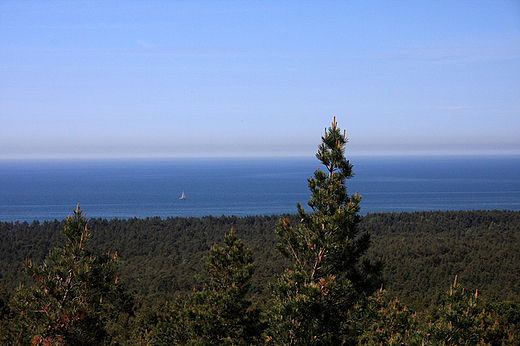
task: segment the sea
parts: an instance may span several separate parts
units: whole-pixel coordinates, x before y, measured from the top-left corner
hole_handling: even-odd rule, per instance
[[[0,221],[12,222],[58,220],[66,218],[78,204],[88,218],[122,219],[156,217],[179,217],[276,215],[297,213],[297,202],[310,211],[307,203],[310,197],[306,181],[316,169],[323,168],[317,160],[312,158],[263,158],[120,160],[0,160]],[[449,210],[520,210],[520,156],[430,156],[426,157],[356,157],[350,159],[355,176],[346,181],[347,193],[358,192],[362,197],[360,214],[380,212],[403,212]],[[179,199],[184,192],[186,199]]]

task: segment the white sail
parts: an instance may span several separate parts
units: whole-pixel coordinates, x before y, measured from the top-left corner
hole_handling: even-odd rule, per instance
[[[182,200],[185,200],[186,198],[184,191],[182,191],[182,194],[180,198],[178,199]]]

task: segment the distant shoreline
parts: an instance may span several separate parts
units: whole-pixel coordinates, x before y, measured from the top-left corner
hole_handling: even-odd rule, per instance
[[[231,219],[235,218],[240,220],[251,218],[275,218],[280,219],[284,217],[296,217],[298,213],[285,213],[281,214],[257,215],[244,215],[240,216],[234,215],[215,215],[193,216],[169,216],[165,217],[157,216],[139,217],[121,218],[115,217],[110,219],[99,217],[93,217],[87,218],[87,221],[124,221],[126,222],[130,220],[142,221],[151,220],[159,220],[163,221],[173,219],[180,219],[184,220],[189,219],[199,220],[210,219]],[[394,212],[396,211],[358,213],[364,218],[376,215],[387,215],[391,214],[400,215],[410,215],[424,213],[446,213],[473,212],[477,213],[488,212],[506,212],[519,213],[520,210],[504,209],[477,209],[467,210],[462,209],[458,210],[428,210],[404,211]],[[63,222],[68,218],[66,216],[62,219],[28,220],[20,220],[10,221],[0,220],[0,224],[19,224],[26,223],[30,225],[34,223],[39,224],[46,223]]]

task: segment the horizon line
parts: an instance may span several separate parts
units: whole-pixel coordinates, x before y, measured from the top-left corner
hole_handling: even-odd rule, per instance
[[[249,155],[206,155],[202,154],[186,155],[82,155],[60,155],[10,156],[0,156],[0,162],[17,161],[118,161],[175,160],[207,160],[240,159],[305,159],[303,158],[316,159],[315,154],[292,153],[280,155],[271,154]],[[352,158],[408,158],[433,157],[520,157],[520,152],[516,151],[510,151],[470,152],[466,152],[451,151],[447,152],[370,152],[346,153],[347,159]]]

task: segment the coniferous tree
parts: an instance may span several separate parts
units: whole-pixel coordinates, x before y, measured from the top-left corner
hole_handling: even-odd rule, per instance
[[[262,326],[259,313],[246,297],[250,284],[250,280],[253,273],[253,263],[251,250],[245,247],[240,239],[232,231],[224,238],[225,246],[221,247],[214,245],[210,250],[210,254],[205,259],[204,268],[210,275],[212,281],[199,292],[195,292],[188,296],[177,299],[158,326],[155,341],[155,345],[251,345],[259,343],[262,332]]]
[[[455,277],[455,281],[445,296],[438,312],[438,318],[431,322],[426,328],[426,344],[455,345],[496,345],[515,344],[507,334],[504,327],[499,322],[497,316],[494,316],[483,308],[480,302],[477,291],[473,294],[468,294],[464,288],[457,283],[457,277]]]
[[[26,272],[36,284],[30,288],[20,287],[14,297],[11,304],[18,329],[13,338],[20,344],[43,345],[102,345],[107,338],[105,327],[107,317],[114,314],[112,303],[122,296],[116,273],[117,265],[116,255],[107,254],[95,256],[88,252],[86,248],[90,236],[85,218],[79,207],[68,217],[63,233],[66,238],[66,245],[62,248],[57,248],[50,252],[41,266],[28,259],[25,265]]]
[[[299,225],[291,225],[287,219],[282,219],[276,231],[281,241],[278,248],[282,254],[294,261],[294,268],[285,272],[271,287],[273,296],[272,307],[269,316],[268,340],[274,344],[295,345],[335,345],[353,342],[356,338],[355,323],[349,320],[349,310],[363,298],[374,291],[380,285],[379,274],[382,268],[382,263],[372,263],[367,260],[360,262],[369,247],[370,241],[368,234],[358,235],[357,226],[361,219],[358,214],[361,197],[356,193],[348,196],[345,184],[347,179],[353,177],[352,166],[345,156],[346,134],[342,133],[334,118],[331,128],[326,129],[316,156],[325,167],[325,171],[318,169],[308,181],[308,186],[312,194],[308,204],[313,211],[309,214],[298,204],[298,216],[300,221]]]
[[[382,289],[369,297],[368,305],[362,312],[362,316],[360,316],[360,334],[358,341],[360,345],[373,346],[387,345],[390,346],[399,346],[404,345],[411,346],[418,345],[425,346],[425,334],[419,326],[417,313],[412,312],[397,299],[390,301],[386,298],[386,292]],[[353,313],[358,312],[354,309]]]

